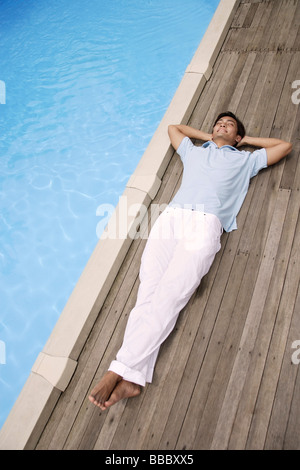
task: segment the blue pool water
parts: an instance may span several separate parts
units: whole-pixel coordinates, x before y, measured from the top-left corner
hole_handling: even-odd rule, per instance
[[[48,337],[98,240],[96,230],[99,219],[96,212],[98,206],[105,203],[116,205],[129,177],[135,168],[165,112],[196,49],[217,7],[219,0],[50,0],[0,0],[0,268],[0,428],[25,382],[31,368]]]

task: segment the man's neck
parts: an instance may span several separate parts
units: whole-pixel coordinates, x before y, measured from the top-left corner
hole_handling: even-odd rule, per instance
[[[235,142],[229,142],[225,139],[224,139],[221,137],[216,137],[211,140],[219,147],[217,148],[221,148],[222,146],[229,145],[234,147]]]

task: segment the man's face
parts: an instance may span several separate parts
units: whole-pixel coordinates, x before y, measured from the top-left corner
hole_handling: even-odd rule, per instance
[[[213,132],[212,136],[214,141],[218,140],[222,140],[230,145],[234,145],[242,139],[238,134],[237,123],[233,118],[225,116],[219,119],[213,128]]]

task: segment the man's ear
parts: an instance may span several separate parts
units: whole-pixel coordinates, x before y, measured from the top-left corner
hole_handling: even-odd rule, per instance
[[[235,138],[237,145],[242,139],[243,138],[239,135],[237,135],[236,140]]]

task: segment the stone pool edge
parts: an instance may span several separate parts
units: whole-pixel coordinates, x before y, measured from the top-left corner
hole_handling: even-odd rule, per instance
[[[161,179],[173,153],[167,133],[168,124],[187,123],[198,99],[213,70],[214,64],[241,0],[220,0],[218,7],[202,39],[164,116],[147,148],[127,184],[123,195],[127,202],[127,207],[135,207],[134,212],[127,215],[127,236],[115,239],[107,238],[105,232],[98,242],[52,332],[43,350],[39,355],[22,390],[0,432],[0,450],[17,450],[34,449],[60,395],[67,387],[74,373],[80,353],[126,255],[132,241],[129,233],[134,227],[141,207],[150,205],[160,187]],[[108,224],[108,230],[115,230],[114,221],[121,220],[122,203],[119,203]]]

